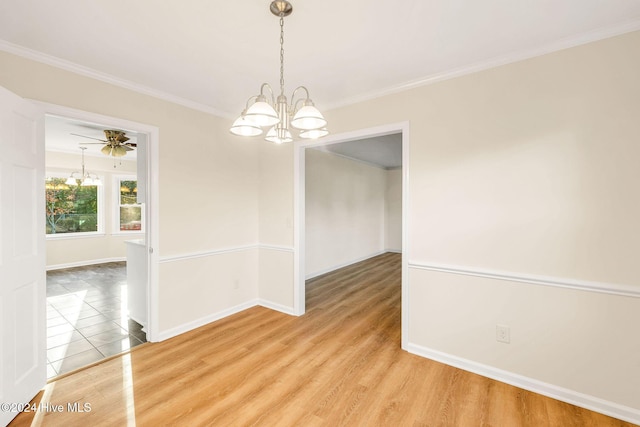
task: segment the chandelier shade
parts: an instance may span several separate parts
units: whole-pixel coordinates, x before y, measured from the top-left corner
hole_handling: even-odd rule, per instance
[[[329,133],[327,129],[325,128],[321,128],[319,129],[305,130],[300,132],[299,136],[302,138],[309,139],[317,139],[327,135]]]
[[[320,112],[315,106],[311,105],[306,105],[299,109],[291,121],[291,125],[299,129],[305,130],[309,130],[318,129],[324,127],[327,123],[323,116]]]
[[[244,117],[249,121],[260,127],[265,127],[272,126],[280,122],[278,114],[274,108],[266,102],[266,98],[261,95],[246,111]]]
[[[266,128],[270,128],[265,137],[267,141],[279,144],[293,141],[293,135],[288,125],[300,130],[298,137],[305,138],[319,138],[329,133],[326,127],[327,122],[319,110],[314,105],[305,86],[299,86],[294,90],[289,104],[284,92],[284,17],[290,15],[293,9],[291,3],[285,0],[273,0],[270,6],[271,13],[280,18],[280,93],[276,98],[272,87],[267,83],[263,83],[259,94],[249,98],[246,107],[238,118],[232,124],[230,132],[239,136],[257,136],[262,134]],[[304,91],[304,97],[295,97],[300,91]]]
[[[290,131],[285,128],[278,128],[275,126],[270,129],[265,138],[268,141],[273,143],[280,144],[293,141],[293,138]]]
[[[244,114],[237,118],[234,122],[230,129],[231,133],[240,136],[257,136],[263,133],[262,128],[246,117],[245,118]]]

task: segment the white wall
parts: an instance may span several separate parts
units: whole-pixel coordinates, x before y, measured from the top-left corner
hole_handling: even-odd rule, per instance
[[[306,225],[305,229],[306,249],[306,277],[312,277],[381,253],[385,248],[385,210],[386,170],[371,166],[329,153],[307,148],[306,153],[306,191]]]
[[[640,274],[636,259],[640,249],[640,198],[638,194],[640,146],[638,142],[640,109],[640,32],[635,32],[325,112],[334,135],[393,123],[410,122],[408,173],[408,251],[402,255],[411,262],[407,286],[410,303],[408,329],[410,351],[480,372],[640,423],[640,365],[634,355],[640,354]],[[497,323],[511,326],[511,344],[496,343],[494,330]],[[276,196],[281,204],[295,177],[292,164],[288,183],[283,177],[283,193]]]
[[[402,251],[402,169],[386,170],[316,149],[306,149],[305,177],[306,217],[305,223],[306,255],[305,273],[307,277],[313,277],[386,251]]]
[[[104,224],[104,233],[80,237],[71,235],[48,236],[46,241],[47,259],[47,269],[54,269],[82,265],[86,265],[117,260],[123,260],[126,256],[125,241],[144,238],[144,233],[126,232],[118,232],[115,215],[115,202],[120,190],[114,187],[114,176],[121,175],[136,175],[136,162],[123,159],[117,163],[118,167],[114,168],[113,158],[85,156],[86,171],[100,175],[102,181]],[[81,170],[81,155],[47,151],[45,157],[46,171],[69,176],[70,172]]]
[[[402,169],[386,170],[385,208],[385,251],[401,252],[402,248]]]

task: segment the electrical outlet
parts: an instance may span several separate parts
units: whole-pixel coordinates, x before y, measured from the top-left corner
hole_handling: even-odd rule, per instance
[[[503,325],[496,325],[496,340],[499,342],[506,343],[510,343],[510,330],[509,326]]]

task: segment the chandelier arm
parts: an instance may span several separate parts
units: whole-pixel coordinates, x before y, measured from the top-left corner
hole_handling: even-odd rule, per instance
[[[244,116],[246,112],[249,107],[252,100],[255,101],[255,99],[259,96],[255,95],[249,98],[246,103],[245,108],[242,113],[241,116]]]
[[[261,85],[260,94],[264,96],[264,89],[267,88],[268,88],[271,99],[271,104],[272,106],[276,104],[275,100],[275,96],[272,88],[268,83],[264,83]]]
[[[298,103],[301,101],[306,102],[304,101],[310,100],[309,92],[307,88],[304,86],[299,86],[294,90],[292,94],[291,101],[290,110],[292,114],[296,111],[298,107]],[[305,91],[306,97],[304,98],[299,98],[297,101],[295,98],[297,92],[301,89]]]
[[[308,99],[310,98],[308,89],[305,86],[301,85],[302,86],[298,86],[293,92],[292,95],[292,99],[293,99],[298,91],[299,90],[301,89],[305,91],[306,95],[306,99]]]

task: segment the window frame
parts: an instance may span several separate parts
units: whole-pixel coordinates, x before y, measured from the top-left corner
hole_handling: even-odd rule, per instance
[[[144,203],[138,203],[127,205],[121,205],[121,195],[120,193],[121,181],[134,181],[138,182],[137,175],[123,174],[113,174],[113,215],[112,234],[117,235],[126,235],[141,234],[146,232],[145,209]],[[120,208],[124,206],[137,206],[141,208],[141,230],[120,230]]]
[[[96,198],[97,196],[97,231],[83,232],[59,233],[47,233],[45,228],[45,236],[46,240],[60,240],[81,238],[102,237],[106,235],[105,230],[105,206],[104,187],[105,179],[104,175],[96,174],[102,183],[100,186],[96,186],[97,190]],[[57,170],[45,170],[45,184],[47,178],[59,178],[66,179],[74,172],[70,170],[68,172]],[[44,194],[43,197],[47,197]]]

